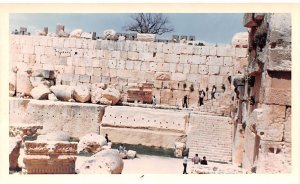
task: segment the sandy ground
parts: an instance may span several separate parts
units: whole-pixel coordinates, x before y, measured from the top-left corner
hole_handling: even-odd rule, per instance
[[[182,159],[176,158],[163,157],[146,155],[137,155],[138,157],[134,159],[124,159],[124,166],[122,174],[182,174],[183,170],[183,168]],[[22,148],[20,151],[20,155],[18,161],[19,162],[19,166],[24,166],[23,159],[24,155],[24,151]],[[76,164],[80,164],[88,157],[79,156],[77,159]],[[187,168],[187,172],[190,173],[193,163],[189,161]]]

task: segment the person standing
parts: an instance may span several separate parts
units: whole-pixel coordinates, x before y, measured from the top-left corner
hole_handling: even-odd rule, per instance
[[[107,143],[111,142],[110,141],[108,137],[108,134],[106,134],[105,137]]]
[[[211,99],[216,99],[215,96],[216,91],[216,87],[217,86],[213,85],[211,95]]]
[[[188,108],[188,96],[186,94],[183,99],[183,109],[184,107]]]
[[[201,165],[208,165],[207,162],[206,157],[204,156],[202,161],[201,159]]]
[[[200,106],[205,104],[203,102],[205,95],[205,93],[203,89],[200,91],[199,100],[199,104]]]
[[[156,104],[156,97],[154,95],[152,98],[152,103],[154,107]]]
[[[199,156],[198,158],[198,154],[195,154],[195,156],[192,160],[194,164],[199,164],[201,160]]]
[[[188,159],[187,156],[184,156],[183,161],[183,168],[184,166],[183,174],[188,174],[186,170],[187,166]]]

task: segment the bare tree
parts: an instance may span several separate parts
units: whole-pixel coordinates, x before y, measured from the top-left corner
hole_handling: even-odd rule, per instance
[[[140,33],[148,33],[162,35],[163,33],[170,32],[174,31],[174,29],[170,23],[170,22],[167,16],[165,16],[162,14],[143,13],[139,13],[131,16],[131,17],[133,21],[124,27],[125,30],[128,31],[132,31]]]

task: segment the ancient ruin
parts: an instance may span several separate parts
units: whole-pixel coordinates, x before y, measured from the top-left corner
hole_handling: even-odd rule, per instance
[[[206,156],[211,165],[192,168],[194,173],[200,174],[213,173],[289,173],[291,169],[291,19],[289,14],[262,14],[250,13],[244,15],[244,26],[249,29],[249,33],[237,33],[233,38],[231,45],[197,43],[194,36],[174,35],[170,42],[160,41],[150,34],[140,34],[134,35],[117,33],[113,30],[104,30],[104,37],[96,37],[95,32],[87,33],[77,29],[69,33],[65,32],[65,25],[58,25],[55,33],[48,33],[48,28],[34,36],[23,34],[10,34],[10,80],[9,84],[10,96],[10,137],[20,136],[25,149],[22,172],[29,174],[101,173],[120,174],[126,166],[114,145],[122,144],[173,151],[173,157],[180,158],[187,154],[190,159],[196,154]],[[82,152],[91,154],[87,160],[76,166],[77,160]],[[133,159],[138,156],[140,150],[128,150],[125,157]],[[43,136],[60,132],[68,135],[47,139]],[[199,106],[200,90],[206,91],[203,106]],[[187,94],[188,108],[182,108],[183,98]],[[212,98],[213,86],[216,86],[215,99]],[[105,134],[109,134],[110,141],[106,142]],[[157,101],[153,105],[153,95]],[[15,161],[11,170],[17,166]]]

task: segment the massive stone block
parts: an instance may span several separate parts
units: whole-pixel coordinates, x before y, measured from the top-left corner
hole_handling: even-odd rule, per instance
[[[21,99],[11,98],[10,101],[10,126],[23,126],[28,125],[43,126],[41,133],[47,133],[57,131],[64,131],[68,133],[71,137],[78,138],[90,132],[99,133],[99,125],[101,121],[104,111],[104,106],[93,104],[82,104],[78,103],[62,102],[31,100],[25,100]]]
[[[121,107],[107,107],[101,124],[104,128],[105,126],[116,127],[128,127],[132,128],[151,129],[159,129],[163,130],[174,131],[185,132],[188,123],[187,119],[188,117],[188,113],[182,112],[177,111],[176,113],[172,111],[153,109],[155,110],[135,107],[125,107],[119,106]]]
[[[117,143],[121,143],[139,145],[159,147],[166,148],[174,148],[174,145],[177,140],[182,137],[185,133],[170,132],[164,131],[155,131],[142,129],[132,128],[124,128],[112,127],[102,126],[100,129],[100,134],[104,136],[107,133],[112,141]]]

